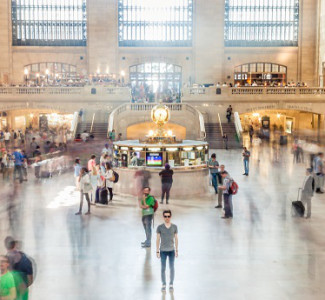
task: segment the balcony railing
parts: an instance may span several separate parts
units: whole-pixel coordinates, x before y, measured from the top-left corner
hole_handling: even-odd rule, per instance
[[[184,88],[182,92],[182,102],[201,101],[230,101],[250,101],[259,100],[257,101],[270,100],[311,101],[325,101],[325,88],[313,87],[242,87],[238,88],[222,87],[219,88],[215,87],[207,87],[209,88],[201,87],[197,87],[193,88]]]
[[[129,102],[131,101],[131,90],[127,87],[116,87],[94,86],[86,86],[84,87],[0,87],[0,101],[2,95],[6,95],[5,100],[9,100],[10,98],[17,99],[21,100],[23,95],[35,95],[36,99],[39,94],[44,99],[48,99],[43,97],[44,96],[49,96],[49,100],[50,99],[54,99],[50,97],[57,95],[65,96],[78,96],[76,99],[82,100],[84,96],[85,99],[94,98],[97,100],[123,100]],[[73,100],[73,97],[69,97],[69,99]],[[60,98],[56,98],[56,99],[60,100]]]

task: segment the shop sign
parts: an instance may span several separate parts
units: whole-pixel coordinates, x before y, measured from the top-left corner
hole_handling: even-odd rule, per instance
[[[248,108],[247,107],[246,112],[252,112],[256,111],[261,110],[276,109],[277,107],[277,105],[275,104],[269,104],[267,105],[261,105],[253,107]]]
[[[302,104],[304,105],[299,104],[295,104],[287,103],[286,105],[285,103],[285,108],[288,109],[302,111],[308,111],[312,112],[313,111],[312,106],[311,104]]]

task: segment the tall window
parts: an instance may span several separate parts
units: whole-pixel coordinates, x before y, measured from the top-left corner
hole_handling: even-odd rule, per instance
[[[85,46],[87,39],[87,27],[86,4],[86,0],[12,0],[12,24],[13,46]]]
[[[133,101],[145,101],[147,98],[149,102],[153,102],[155,99],[159,99],[165,102],[170,102],[179,101],[180,97],[182,74],[182,70],[181,66],[171,64],[164,62],[149,62],[136,65],[130,67],[130,82],[131,82]]]
[[[192,29],[193,7],[193,0],[118,0],[119,4],[118,8],[119,30],[119,46],[191,46],[192,42]]]
[[[299,11],[299,0],[225,0],[225,46],[298,46]]]

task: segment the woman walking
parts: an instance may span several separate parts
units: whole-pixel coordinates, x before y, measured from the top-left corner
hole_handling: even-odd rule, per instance
[[[84,195],[88,204],[88,211],[84,214],[89,215],[90,213],[90,203],[89,192],[93,191],[92,190],[92,186],[90,182],[90,177],[87,168],[83,167],[80,172],[79,180],[80,192],[80,206],[79,211],[74,215],[78,215],[82,214],[83,201]]]
[[[168,204],[171,189],[173,181],[173,170],[170,169],[170,165],[166,163],[165,168],[165,169],[159,173],[160,178],[161,176],[162,187],[162,191],[161,202],[159,202],[163,205],[165,193],[166,195],[166,204]]]

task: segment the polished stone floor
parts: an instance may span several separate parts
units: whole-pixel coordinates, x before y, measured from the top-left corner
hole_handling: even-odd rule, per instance
[[[187,300],[210,299],[261,299],[265,300],[300,299],[325,299],[325,196],[317,195],[313,198],[312,216],[311,220],[291,218],[291,201],[296,199],[298,187],[303,183],[305,164],[293,164],[289,149],[277,152],[267,147],[252,150],[251,173],[249,177],[242,176],[243,170],[240,150],[216,151],[219,162],[225,164],[227,169],[240,186],[239,194],[234,197],[234,220],[221,220],[221,211],[214,208],[216,199],[213,194],[196,199],[178,200],[173,198],[169,207],[173,212],[173,222],[179,226],[179,257],[176,261],[175,293],[162,295],[160,291],[160,262],[155,256],[155,249],[142,250],[139,243],[145,239],[139,211],[135,199],[116,197],[110,207],[94,207],[90,216],[74,216],[77,210],[79,195],[74,191],[72,174],[67,174],[37,183],[30,174],[29,182],[21,184],[4,184],[1,178],[0,223],[0,240],[10,233],[22,241],[22,247],[37,263],[36,279],[31,289],[30,299],[36,300],[137,299],[145,300],[168,299]],[[155,227],[163,221],[159,213],[155,219]],[[5,251],[1,242],[0,253]]]

